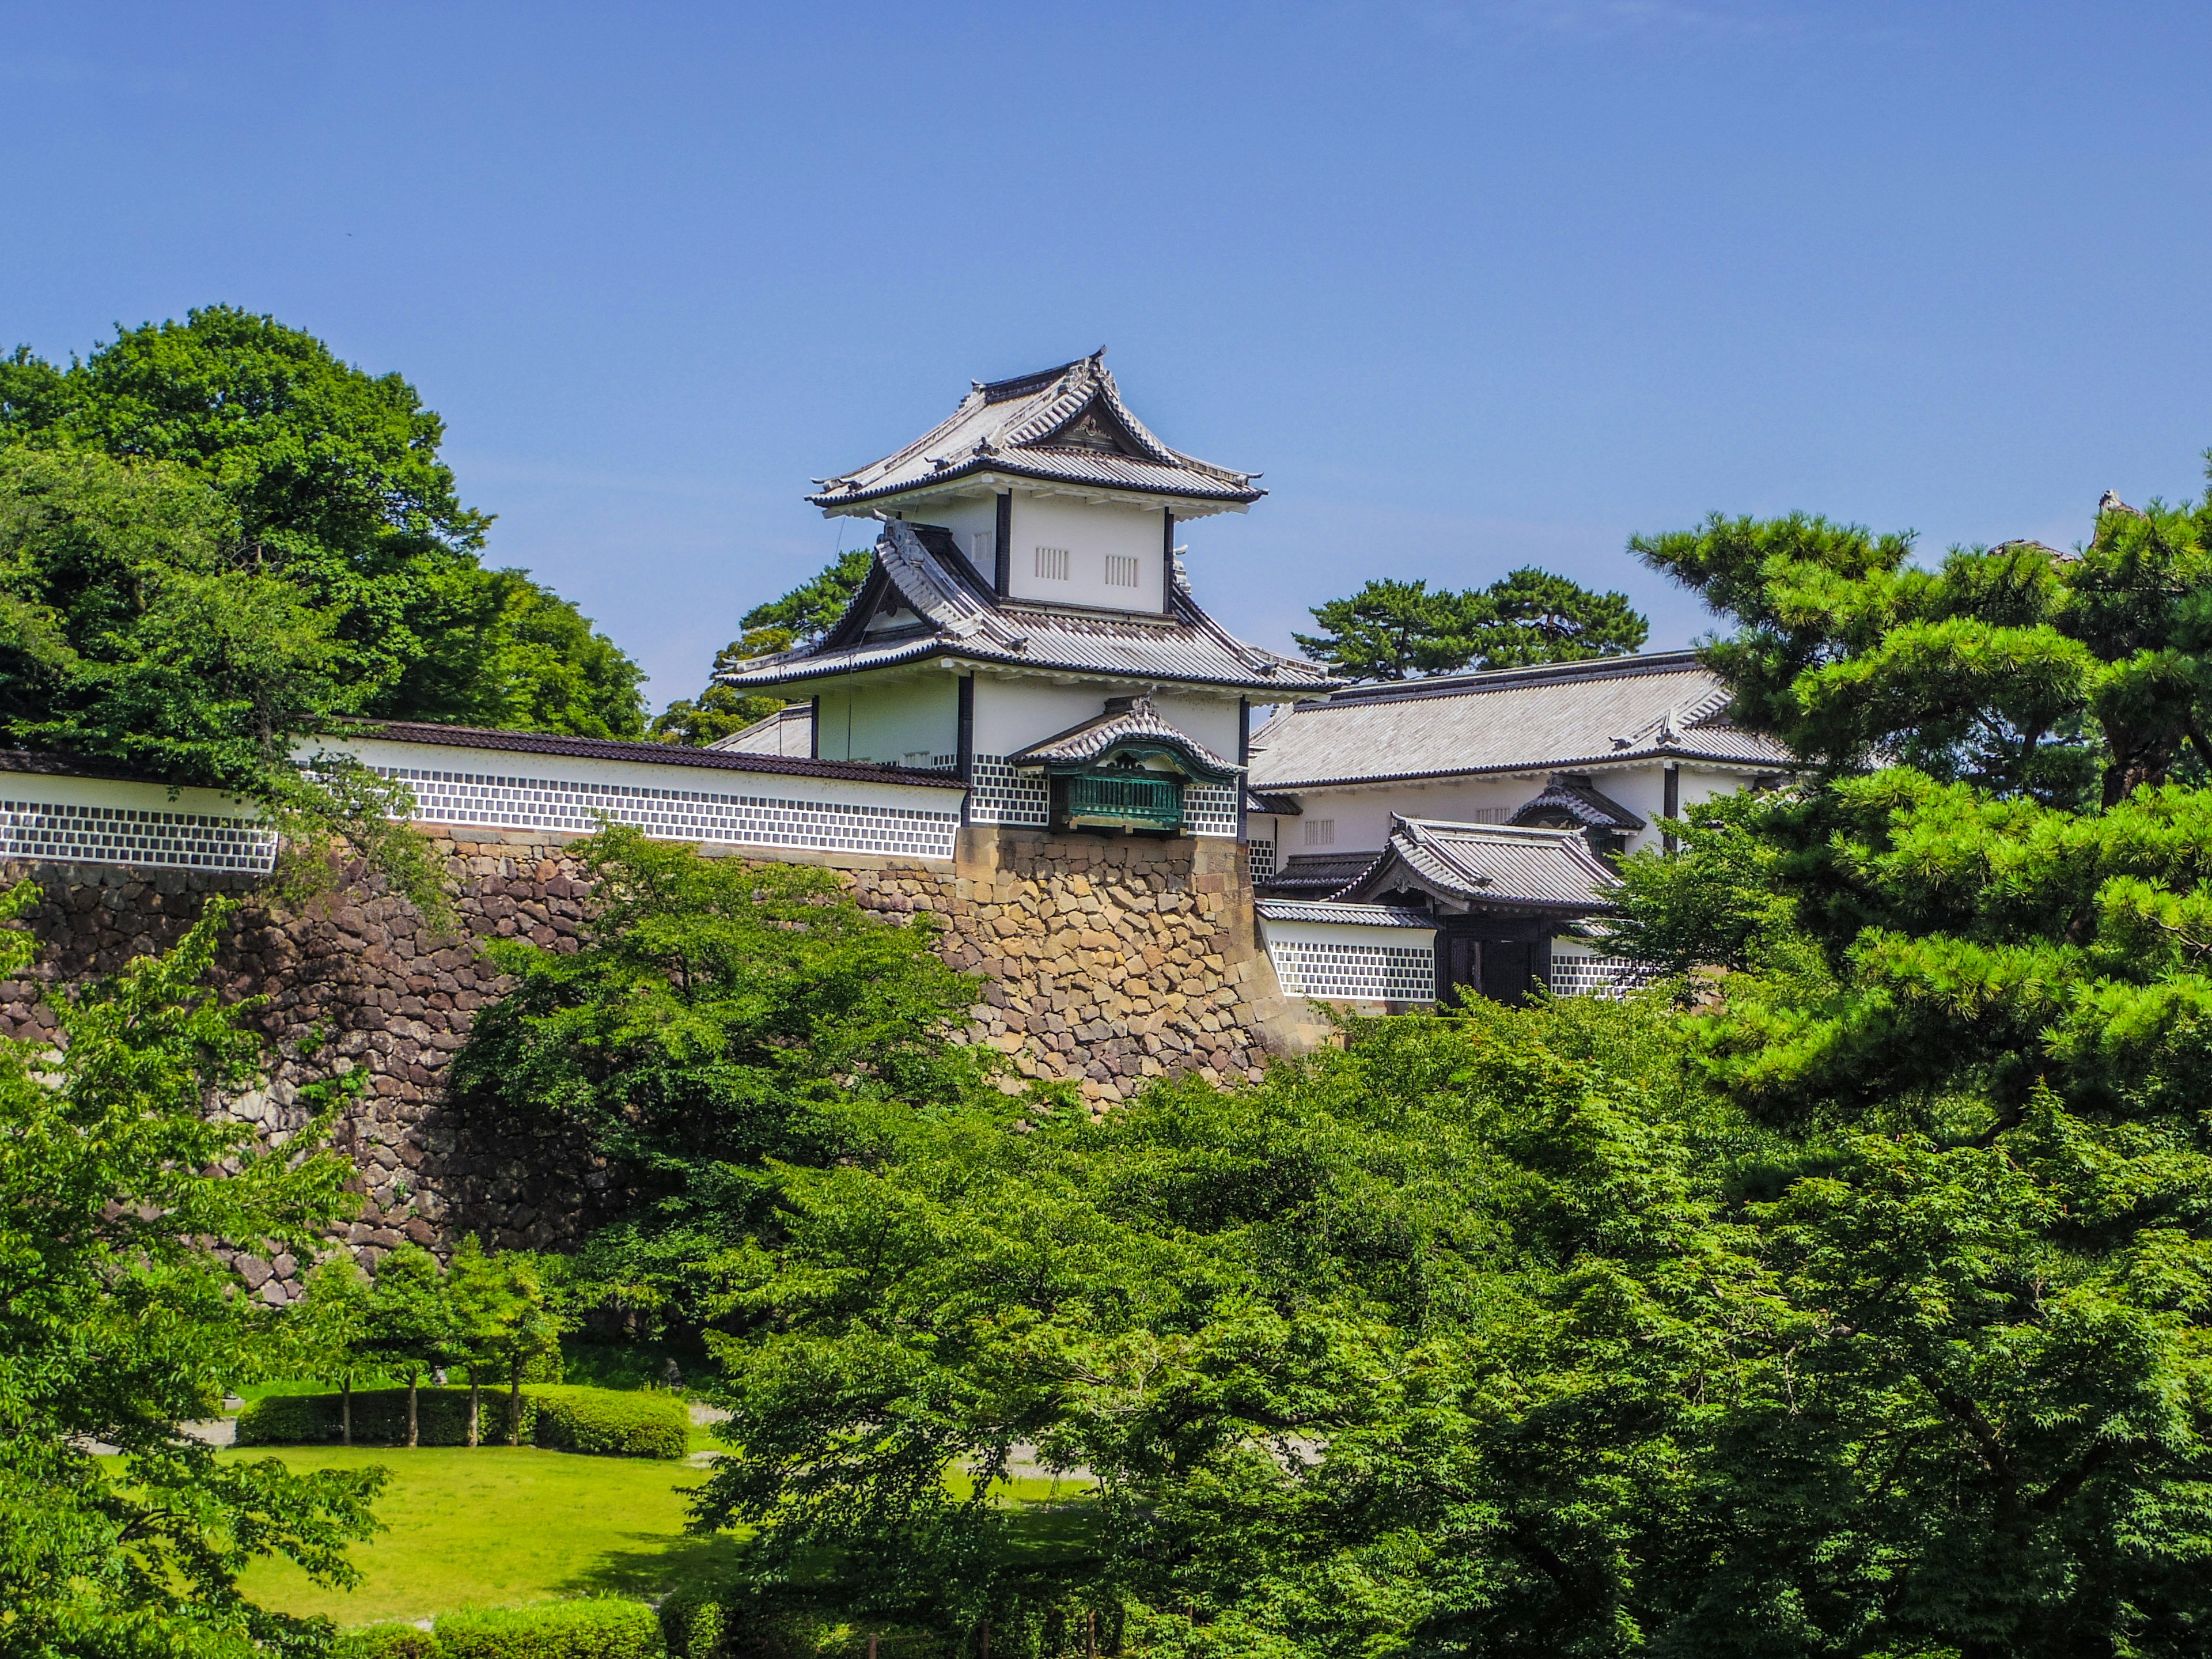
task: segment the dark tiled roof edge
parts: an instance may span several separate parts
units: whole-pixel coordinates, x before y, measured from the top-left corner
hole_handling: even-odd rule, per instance
[[[718,750],[661,743],[603,739],[411,722],[367,723],[329,736],[350,737],[486,750],[691,767],[705,769],[785,775],[963,791],[967,786],[952,773],[869,763],[830,761],[742,751]]]
[[[20,749],[0,749],[0,772],[138,783],[164,787],[203,787],[221,793],[234,793],[208,785],[175,784],[151,774],[112,761]]]

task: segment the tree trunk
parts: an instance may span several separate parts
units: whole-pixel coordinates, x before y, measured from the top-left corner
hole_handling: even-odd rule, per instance
[[[417,1402],[418,1404],[419,1373],[410,1371],[408,1395],[407,1448],[416,1449],[419,1442]]]
[[[341,1394],[342,1402],[342,1443],[349,1449],[352,1444],[350,1400],[352,1389],[351,1376],[349,1371],[342,1380]]]
[[[520,1390],[523,1367],[518,1364],[511,1369],[508,1410],[508,1445],[520,1447]]]
[[[477,1368],[471,1364],[469,1370],[470,1396],[467,1445],[473,1449],[480,1445],[480,1385]]]

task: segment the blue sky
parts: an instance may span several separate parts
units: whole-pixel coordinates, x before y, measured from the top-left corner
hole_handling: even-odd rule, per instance
[[[1765,4],[1742,0],[1496,0],[1496,3],[737,6],[230,3],[0,7],[0,338],[64,357],[125,325],[228,301],[315,331],[365,368],[404,372],[444,416],[465,498],[499,515],[490,551],[572,595],[653,672],[655,703],[692,692],[744,608],[808,575],[858,531],[804,506],[807,478],[872,459],[934,423],[967,386],[1107,346],[1131,403],[1171,444],[1267,475],[1267,501],[1190,531],[1199,592],[1234,628],[1280,648],[1310,605],[1383,574],[1474,584],[1531,561],[1632,594],[1654,615],[1654,645],[1685,643],[1705,619],[1621,553],[1630,532],[1686,526],[1706,513],[1810,509],[1921,534],[1923,549],[2021,535],[2076,541],[2100,493],[2191,495],[2212,434],[2212,341],[2206,325],[2212,10],[2177,5]]]

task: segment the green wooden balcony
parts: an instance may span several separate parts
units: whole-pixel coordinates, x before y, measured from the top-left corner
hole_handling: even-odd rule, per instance
[[[1064,819],[1068,824],[1132,828],[1179,834],[1183,823],[1182,786],[1179,779],[1141,773],[1078,775],[1063,780],[1066,793]]]

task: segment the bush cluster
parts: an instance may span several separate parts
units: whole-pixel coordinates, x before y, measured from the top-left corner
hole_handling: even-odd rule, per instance
[[[660,1624],[653,1610],[642,1602],[614,1597],[548,1603],[519,1608],[471,1610],[439,1617],[434,1626],[441,1659],[660,1659],[665,1651]]]
[[[598,1455],[672,1459],[684,1458],[689,1449],[690,1415],[681,1397],[665,1393],[607,1390],[579,1386],[546,1386],[527,1391],[535,1404],[535,1443],[545,1447]]]
[[[398,1622],[374,1625],[340,1633],[332,1645],[332,1659],[664,1659],[660,1622],[651,1607],[636,1601],[609,1597],[546,1603],[513,1608],[474,1609],[439,1616],[432,1631]]]

